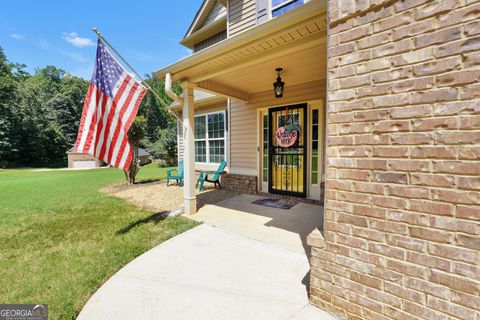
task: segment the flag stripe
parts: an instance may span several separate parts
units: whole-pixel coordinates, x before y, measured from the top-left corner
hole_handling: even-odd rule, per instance
[[[115,162],[117,155],[114,151],[118,152],[119,146],[117,146],[117,142],[122,142],[123,136],[123,132],[120,134],[121,126],[116,126],[112,137],[111,146],[112,146],[109,150],[108,154],[108,158],[112,163],[116,163]],[[122,120],[129,107],[134,95],[137,93],[138,83],[134,83],[127,95],[125,100],[122,105],[119,105],[119,109],[118,118]],[[121,123],[125,123],[125,121],[121,121]],[[120,139],[117,138],[121,135]]]
[[[139,106],[145,94],[145,88],[127,73],[109,53],[99,39],[95,67],[92,79],[89,86],[84,104],[75,147],[75,151],[90,154],[108,163],[125,170],[129,169],[133,156],[132,147],[128,140],[128,132],[138,111]]]
[[[102,147],[100,151],[99,158],[106,162],[108,162],[105,156],[108,150],[110,141],[109,137],[113,119],[117,108],[118,102],[122,97],[127,86],[128,82],[130,78],[128,75],[127,77],[123,82],[117,94],[114,98],[108,112],[103,138]]]

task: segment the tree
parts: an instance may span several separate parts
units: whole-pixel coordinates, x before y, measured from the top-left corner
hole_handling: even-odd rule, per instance
[[[125,172],[125,174],[128,184],[134,184],[136,176],[140,169],[140,162],[138,159],[138,150],[141,144],[146,132],[147,126],[147,119],[143,116],[137,116],[131,126],[127,134],[129,142],[132,147],[133,151],[133,157],[131,163],[129,167]]]

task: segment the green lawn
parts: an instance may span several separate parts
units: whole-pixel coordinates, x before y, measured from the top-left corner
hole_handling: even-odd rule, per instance
[[[108,196],[98,191],[101,187],[114,183],[121,183],[125,179],[122,171],[110,168],[81,171],[60,171],[34,172],[30,170],[0,170],[0,303],[47,303],[49,307],[50,319],[71,319],[75,317],[89,297],[104,282],[125,264],[152,247],[194,226],[195,222],[182,218],[173,218],[165,219],[129,204],[122,200]],[[139,179],[159,179],[165,177],[165,170],[152,164],[142,168],[139,174]]]

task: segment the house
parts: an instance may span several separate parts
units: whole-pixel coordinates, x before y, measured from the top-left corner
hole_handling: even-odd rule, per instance
[[[82,169],[89,168],[98,168],[104,166],[105,164],[104,162],[98,159],[91,155],[87,154],[79,153],[74,151],[74,147],[73,147],[67,151],[68,164],[68,168]]]
[[[477,319],[480,315],[480,181],[480,1],[379,0],[375,1],[313,0],[204,0],[181,44],[193,49],[193,54],[158,71],[155,75],[166,80],[167,93],[177,101],[170,107],[184,119],[179,125],[179,157],[184,159],[185,174],[184,205],[186,213],[195,213],[194,170],[200,167],[214,168],[223,158],[228,161],[226,184],[244,192],[261,192],[324,200],[324,225],[310,235],[308,241],[311,247],[310,302],[346,319]],[[179,81],[184,90],[179,98],[169,89],[172,81]]]
[[[139,148],[138,151],[138,160],[140,161],[140,165],[144,165],[152,162],[152,160],[149,152],[146,150],[142,148]]]

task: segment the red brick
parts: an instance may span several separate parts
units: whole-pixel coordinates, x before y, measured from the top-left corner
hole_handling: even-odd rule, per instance
[[[457,86],[469,84],[480,81],[480,70],[473,70],[471,71],[460,71],[448,73],[437,76],[436,81],[438,87],[447,86]]]
[[[408,155],[408,147],[396,146],[398,147],[392,147],[374,146],[373,149],[373,156],[375,157],[396,158],[400,158],[407,157]]]
[[[453,243],[454,241],[454,235],[451,233],[443,231],[437,230],[432,230],[427,228],[413,227],[409,227],[410,235],[415,238],[427,240],[436,242],[445,243]]]
[[[480,236],[476,235],[477,236],[470,236],[459,234],[458,237],[458,243],[463,246],[472,249],[477,250],[476,252],[477,259],[478,257],[478,252],[480,249]],[[480,225],[478,227],[479,231],[480,229]],[[473,262],[471,261],[465,261],[468,262]]]
[[[429,253],[436,256],[450,260],[457,261],[461,261],[469,263],[475,263],[478,258],[478,251],[474,251],[461,248],[457,246],[451,246],[436,244],[429,244]]]
[[[390,117],[393,118],[411,118],[424,117],[431,116],[432,114],[432,106],[430,105],[422,105],[418,106],[406,107],[394,108],[390,109]]]
[[[457,208],[456,217],[465,219],[469,219],[473,220],[480,221],[480,206],[468,206],[458,205]]]
[[[449,101],[456,100],[458,96],[458,90],[455,88],[442,88],[444,89],[431,90],[423,92],[416,92],[412,93],[411,100],[412,103],[429,103]]]
[[[415,213],[403,211],[389,210],[387,216],[388,219],[394,221],[400,222],[404,222],[410,224],[420,226],[428,226],[429,224],[429,220],[426,214]]]
[[[480,290],[480,283],[473,280],[466,278],[455,276],[447,273],[441,272],[434,270],[432,270],[431,280],[432,282],[444,285],[456,290],[470,294],[478,294]]]
[[[419,146],[417,147],[411,147],[410,151],[413,158],[425,158],[429,159],[433,158],[438,159],[442,159],[455,158],[455,149],[452,147],[430,146]]]
[[[389,160],[389,168],[390,170],[399,171],[429,171],[430,169],[430,165],[429,161],[419,160],[413,160],[409,159],[407,160]]]
[[[424,19],[430,17],[440,15],[444,13],[447,13],[458,6],[458,1],[454,0],[445,0],[441,1],[434,1],[424,6],[417,8],[415,16],[416,20]]]
[[[417,265],[424,266],[431,268],[438,269],[446,271],[449,271],[450,269],[451,264],[449,260],[444,259],[436,257],[423,253],[419,253],[411,251],[407,251],[407,261],[413,263]]]
[[[480,193],[476,192],[471,192],[463,190],[447,189],[436,189],[432,191],[433,198],[436,200],[458,204],[456,203],[465,204],[480,204]]]
[[[425,77],[427,78],[422,78],[418,79],[418,78],[394,83],[393,90],[393,92],[397,93],[401,92],[416,91],[431,89],[434,85],[435,82],[433,77]]]
[[[473,38],[469,38],[465,40],[461,40],[449,43],[444,44],[439,46],[435,49],[435,57],[438,58],[461,54],[470,52],[480,50],[480,37]]]
[[[434,171],[441,173],[450,173],[468,175],[480,175],[480,163],[476,162],[458,161],[434,161]]]
[[[465,189],[480,190],[480,177],[476,176],[472,177],[466,176],[459,176],[461,177],[456,177],[456,181],[455,184],[456,184],[458,188]]]
[[[480,143],[480,133],[478,132],[467,132],[463,131],[465,132],[442,132],[438,133],[437,141],[442,144],[475,144]]]
[[[443,59],[431,61],[417,65],[413,66],[413,74],[416,76],[423,76],[435,74],[442,73],[460,68],[462,64],[462,58],[459,56],[456,56]]]
[[[409,12],[405,12],[400,14],[394,15],[390,17],[373,23],[373,27],[375,32],[381,32],[385,30],[390,30],[403,25],[408,25],[411,21]]]
[[[410,210],[415,211],[434,214],[439,215],[444,215],[449,216],[453,215],[453,207],[451,204],[435,202],[431,201],[424,200],[412,199],[410,202]]]
[[[448,320],[448,317],[436,311],[429,308],[409,301],[405,301],[405,303],[404,310],[419,317],[424,320]]]
[[[443,312],[457,317],[463,320],[476,320],[477,314],[474,310],[467,309],[463,307],[453,304],[449,301],[442,300],[434,297],[429,296],[427,300],[427,306],[435,310]]]
[[[480,296],[476,295],[471,295],[461,292],[457,291],[453,291],[452,294],[452,302],[469,307],[469,308],[478,309],[478,306],[480,306]]]
[[[470,53],[463,55],[463,64],[465,68],[468,68],[480,66],[480,55],[476,52],[472,52],[474,53]]]
[[[400,68],[392,70],[388,70],[379,72],[375,72],[375,73],[371,75],[372,83],[379,83],[408,78],[410,74],[411,68],[412,67],[402,67],[404,68]]]
[[[391,140],[393,144],[411,145],[415,145],[428,144],[432,141],[432,137],[428,134],[424,133],[395,133],[391,135]]]
[[[463,101],[461,102],[452,102],[444,104],[437,104],[434,110],[434,115],[443,116],[449,115],[468,114],[480,114],[480,104],[475,101]]]
[[[422,303],[426,301],[426,297],[424,293],[417,292],[399,285],[388,282],[386,282],[385,285],[385,291],[395,295],[401,298]]]
[[[410,178],[411,176],[411,184],[416,185],[420,185],[438,187],[453,187],[455,184],[455,180],[453,176],[437,174],[411,173]]]
[[[433,228],[442,229],[457,232],[461,232],[471,234],[477,234],[479,231],[479,227],[478,223],[473,222],[469,221],[466,221],[452,217],[442,216],[430,216],[430,226]],[[458,218],[458,213],[457,216]]]
[[[402,173],[386,172],[375,172],[373,176],[373,181],[390,183],[405,184],[407,183],[407,174]]]
[[[410,121],[406,120],[387,120],[385,121],[380,121],[375,124],[373,131],[376,132],[392,132],[405,131],[409,131],[410,127]]]
[[[415,119],[413,122],[413,131],[430,131],[439,130],[458,129],[458,120],[453,117],[446,117],[444,118],[433,118]]]
[[[429,19],[431,20],[413,23],[409,23],[408,25],[394,29],[394,37],[397,41],[404,38],[426,33],[435,29],[435,20],[433,19]]]
[[[396,235],[389,235],[387,239],[387,243],[392,246],[399,247],[410,250],[422,252],[425,252],[427,248],[427,243],[424,241],[419,240],[404,236]]]
[[[429,189],[425,188],[417,188],[409,185],[407,186],[395,186],[391,185],[393,186],[388,186],[388,191],[389,195],[408,198],[418,198],[427,199],[430,197],[430,193]]]
[[[457,40],[461,38],[461,31],[460,27],[456,26],[446,29],[442,29],[438,31],[418,36],[415,39],[415,44],[416,48],[421,48],[437,44],[442,44],[451,41]]]
[[[442,298],[447,299],[450,295],[451,290],[448,288],[440,285],[434,284],[424,280],[412,277],[407,277],[405,283],[406,286],[415,290],[427,293],[427,294]]]

